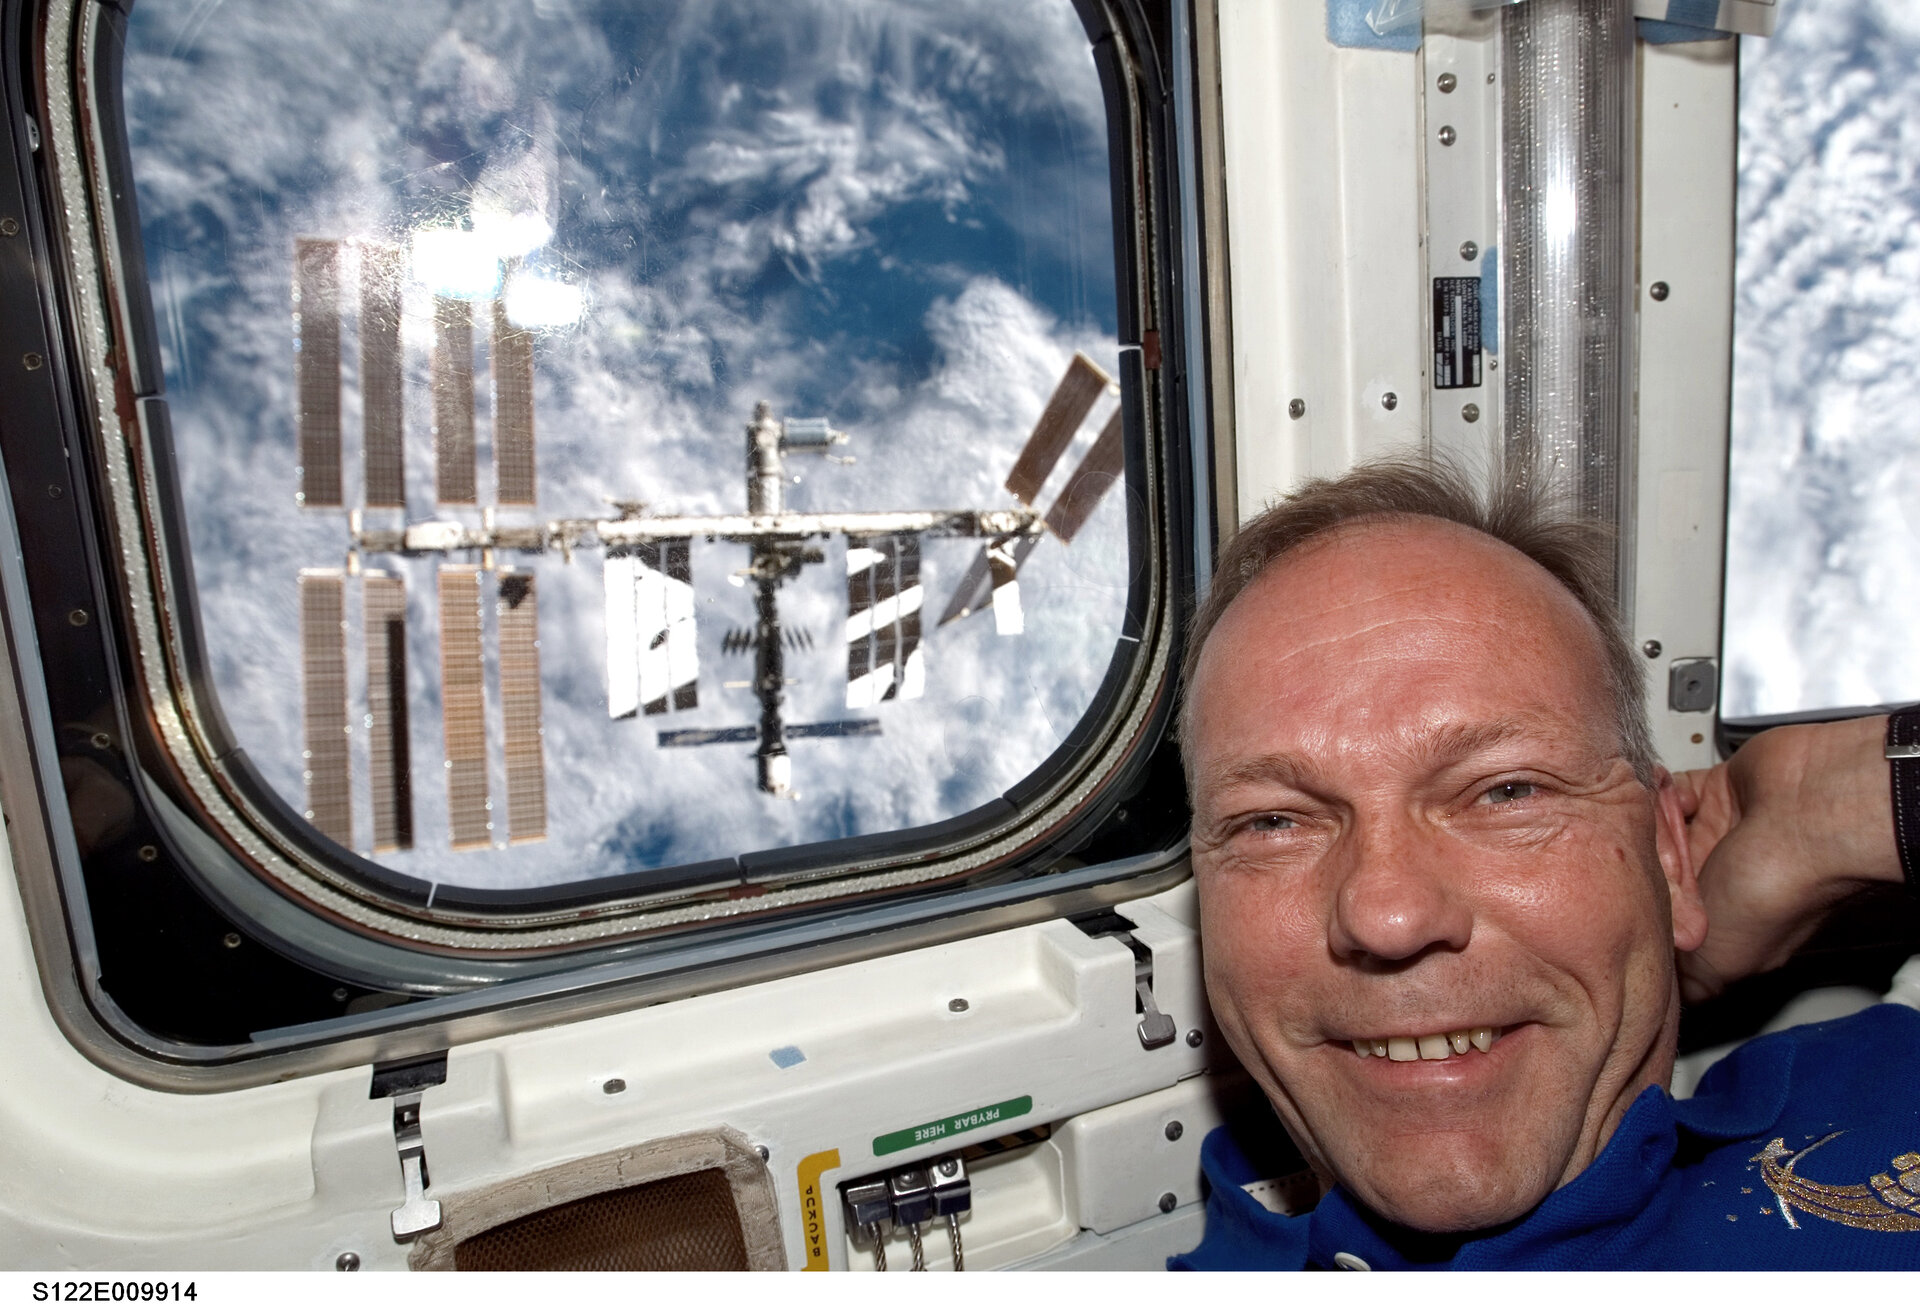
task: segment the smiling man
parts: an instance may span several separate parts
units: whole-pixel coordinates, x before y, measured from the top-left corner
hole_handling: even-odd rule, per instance
[[[1756,1041],[1685,1105],[1667,1099],[1681,1009],[1675,953],[1699,949],[1709,929],[1687,827],[1698,800],[1655,763],[1645,722],[1640,669],[1605,598],[1612,551],[1591,528],[1550,517],[1522,493],[1483,507],[1455,475],[1416,464],[1385,464],[1312,486],[1244,528],[1223,557],[1214,592],[1196,620],[1183,721],[1209,995],[1220,1026],[1329,1191],[1307,1216],[1271,1214],[1241,1187],[1262,1178],[1230,1133],[1208,1140],[1209,1229],[1184,1266],[1920,1265],[1920,1013],[1885,1007],[1832,1030]],[[1814,1157],[1865,1170],[1837,1188],[1806,1147],[1835,1129],[1856,1136]],[[1883,1067],[1886,1041],[1908,1046],[1898,1066]]]

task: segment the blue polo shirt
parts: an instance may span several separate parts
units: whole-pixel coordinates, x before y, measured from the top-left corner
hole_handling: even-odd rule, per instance
[[[1515,1224],[1470,1235],[1432,1236],[1397,1227],[1372,1214],[1336,1187],[1310,1212],[1292,1218],[1269,1212],[1241,1187],[1265,1179],[1228,1126],[1214,1131],[1203,1144],[1202,1163],[1210,1187],[1205,1238],[1196,1250],[1169,1260],[1173,1270],[1332,1268],[1355,1257],[1372,1269],[1920,1269],[1920,1011],[1884,1003],[1839,1020],[1796,1028],[1753,1039],[1713,1066],[1691,1099],[1675,1101],[1661,1088],[1649,1088],[1636,1099],[1596,1162]]]

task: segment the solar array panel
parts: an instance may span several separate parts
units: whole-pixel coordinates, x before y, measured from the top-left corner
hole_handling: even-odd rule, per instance
[[[1022,502],[1030,505],[1103,390],[1112,383],[1107,374],[1082,353],[1076,353],[1030,435],[1005,483],[1007,488]]]
[[[632,716],[642,710],[649,715],[698,707],[698,668],[694,596],[691,580],[689,539],[608,548],[604,564],[609,716],[616,719]]]
[[[1065,543],[1070,544],[1104,494],[1124,473],[1124,452],[1122,434],[1122,411],[1116,408],[1091,447],[1045,515],[1046,526]]]
[[[503,505],[532,505],[535,501],[536,482],[533,388],[534,376],[533,333],[510,323],[502,301],[494,301],[491,355],[494,406],[493,451],[497,483],[497,502]]]
[[[295,263],[296,322],[299,345],[297,372],[300,500],[307,507],[339,506],[342,502],[341,395],[340,376],[340,241],[301,239],[296,242]]]
[[[546,832],[547,813],[544,767],[537,600],[534,576],[526,573],[500,573],[498,580],[499,675],[504,731],[508,834],[512,844],[544,839]]]
[[[305,816],[321,833],[341,845],[352,845],[352,818],[345,624],[344,577],[335,572],[303,572],[299,579],[304,735],[304,775],[307,799]]]
[[[402,578],[369,571],[363,581],[363,595],[367,673],[367,723],[374,852],[385,852],[413,847],[412,787],[407,684],[406,591]]]
[[[403,293],[407,278],[406,258],[397,246],[368,241],[360,245],[360,372],[363,410],[363,464],[366,506],[373,507],[404,507],[404,390],[401,333]]]
[[[475,412],[473,388],[473,360],[474,348],[472,307],[469,301],[441,296],[434,299],[435,338],[431,371],[437,500],[446,504],[476,504],[477,488],[475,468]]]
[[[923,590],[919,580],[920,540],[918,535],[849,537],[847,555],[848,590],[847,645],[847,707],[867,707],[886,700],[918,698],[924,693],[925,675],[920,645]]]
[[[463,565],[452,565],[439,568],[441,682],[450,836],[455,849],[487,847],[491,841],[488,790],[480,568]]]

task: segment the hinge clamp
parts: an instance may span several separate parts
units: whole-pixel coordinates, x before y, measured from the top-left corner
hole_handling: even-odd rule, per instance
[[[1101,910],[1068,919],[1091,938],[1116,938],[1128,947],[1135,959],[1134,982],[1137,1012],[1142,1015],[1137,1030],[1142,1046],[1149,1051],[1173,1043],[1178,1028],[1173,1018],[1158,1008],[1153,991],[1153,958],[1151,949],[1134,937],[1135,924],[1112,910]]]
[[[374,1066],[369,1098],[393,1100],[393,1131],[404,1187],[404,1202],[390,1214],[394,1241],[403,1243],[439,1228],[442,1223],[441,1203],[425,1195],[430,1182],[421,1123],[421,1101],[426,1090],[446,1080],[447,1055],[444,1051],[424,1057]]]

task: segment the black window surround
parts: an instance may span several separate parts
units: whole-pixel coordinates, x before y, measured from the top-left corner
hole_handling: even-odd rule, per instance
[[[3,0],[0,18],[9,127],[0,234],[0,532],[18,535],[0,566],[12,675],[0,687],[0,787],[47,994],[69,1035],[91,1056],[134,1080],[205,1089],[443,1047],[452,1042],[1035,921],[1148,893],[1183,877],[1187,811],[1169,724],[1184,621],[1192,599],[1194,533],[1213,529],[1193,507],[1211,479],[1189,427],[1186,330],[1176,278],[1183,236],[1174,184],[1171,44],[1164,17],[1143,4],[1077,0],[1108,103],[1130,535],[1135,563],[1123,641],[1089,715],[1041,769],[988,806],[937,826],[537,891],[437,890],[331,846],[259,782],[226,730],[204,670],[189,561],[175,545],[181,520],[119,101],[120,52],[130,0]]]

